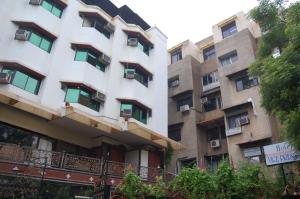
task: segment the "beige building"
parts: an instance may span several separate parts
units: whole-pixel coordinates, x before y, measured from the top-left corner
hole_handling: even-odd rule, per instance
[[[249,65],[255,60],[257,41],[261,34],[259,26],[253,22],[248,20],[243,11],[213,26],[213,35],[194,44],[190,40],[185,41],[169,50],[170,62],[168,67],[169,99],[169,126],[168,137],[182,143],[186,148],[175,153],[169,169],[178,172],[182,167],[196,164],[200,167],[209,167],[215,169],[219,161],[226,157],[235,165],[240,161],[246,159],[263,162],[263,155],[262,146],[272,143],[277,134],[277,124],[273,117],[269,116],[260,105],[259,78],[250,76],[248,72]]]

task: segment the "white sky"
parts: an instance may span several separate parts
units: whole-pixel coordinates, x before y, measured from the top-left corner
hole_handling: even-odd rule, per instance
[[[189,39],[196,42],[209,36],[212,35],[212,26],[217,23],[241,11],[247,12],[258,4],[258,0],[184,0],[115,0],[111,0],[115,5],[119,7],[126,4],[135,12],[138,14],[151,26],[155,25],[167,35],[168,39],[168,48],[169,48],[187,39]]]

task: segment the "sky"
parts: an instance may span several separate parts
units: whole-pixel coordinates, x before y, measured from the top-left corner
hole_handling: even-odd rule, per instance
[[[194,42],[200,41],[200,40],[212,35],[212,26],[225,19],[241,11],[247,12],[252,8],[258,5],[258,0],[179,0],[111,0],[115,5],[119,7],[125,4],[129,6],[132,10],[142,17],[150,26],[156,25],[168,38],[168,49],[188,39]]]

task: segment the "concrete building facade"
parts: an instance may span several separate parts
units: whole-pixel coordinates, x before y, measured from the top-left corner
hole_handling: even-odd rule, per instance
[[[95,184],[100,167],[107,154],[111,172],[115,176],[123,173],[126,165],[130,164],[138,168],[147,168],[137,172],[146,179],[151,177],[150,168],[154,170],[163,167],[163,152],[169,142],[174,148],[180,148],[181,144],[167,138],[167,63],[166,36],[156,27],[151,27],[127,6],[118,8],[109,1],[79,0],[22,0],[16,1],[4,0],[0,9],[1,24],[0,47],[0,132],[1,141],[0,156],[0,174],[10,173],[17,163],[22,167],[24,162],[26,149],[35,151],[39,158],[47,158],[47,172],[45,179],[81,184]],[[117,184],[119,177],[111,181],[104,182],[112,185]],[[52,167],[61,169],[59,175],[52,172]]]
[[[194,44],[188,40],[174,47],[169,50],[170,59],[168,68],[169,88],[169,120],[169,129],[168,133],[169,137],[182,143],[186,148],[175,153],[169,170],[177,172],[184,166],[195,165],[202,168],[207,167],[215,169],[219,161],[228,156],[233,166],[246,159],[263,162],[263,155],[262,146],[269,144],[277,139],[278,129],[277,123],[273,117],[267,114],[260,104],[259,77],[251,77],[248,73],[249,66],[255,59],[257,40],[261,36],[259,26],[253,22],[248,20],[243,12],[241,12],[213,26],[213,35]]]

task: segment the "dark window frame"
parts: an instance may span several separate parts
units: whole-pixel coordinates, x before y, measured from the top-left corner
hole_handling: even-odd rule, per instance
[[[50,0],[43,0],[42,5],[41,3],[41,7],[42,7],[46,10],[48,11],[55,16],[59,18],[61,18],[61,17],[63,13],[64,8],[60,5]],[[51,11],[44,7],[43,4],[45,2],[46,2],[52,6],[52,7]],[[60,11],[60,15],[58,16],[53,13],[53,10],[54,8]]]
[[[105,72],[106,68],[106,65],[102,63],[99,60],[99,56],[100,58],[101,54],[96,53],[90,50],[91,49],[81,48],[76,48],[75,51],[74,61],[77,61],[86,62],[93,66],[97,69],[103,72]],[[76,60],[76,56],[78,51],[84,52],[87,53],[86,59],[84,60]]]
[[[219,81],[218,72],[216,71],[209,73],[203,76],[202,77],[202,85],[205,86]]]
[[[141,70],[135,67],[131,66],[127,66],[125,67],[124,68],[124,76],[123,76],[125,79],[126,75],[126,69],[130,69],[135,70],[135,74],[134,79],[146,87],[148,87],[148,84],[150,80],[150,76],[149,75],[145,73]]]
[[[193,97],[192,93],[190,94],[186,94],[188,95],[183,96],[180,98],[176,100],[177,112],[180,111],[180,107],[185,105],[189,105],[189,107],[193,107]]]
[[[204,49],[203,50],[203,55],[204,61],[214,58],[216,56],[215,47],[214,45],[211,46]]]
[[[249,75],[245,75],[245,76],[239,78],[235,80],[236,90],[238,92],[248,89],[252,88],[250,87],[258,86],[259,84],[259,82],[258,77],[251,77],[251,79]],[[240,85],[239,83],[240,81]]]
[[[239,127],[240,127],[239,120],[244,117],[248,117],[248,115],[249,115],[247,111],[237,114],[233,115],[227,117],[228,127],[229,129],[233,129]]]
[[[141,122],[145,124],[147,124],[148,120],[148,119],[150,116],[149,111],[132,103],[126,103],[121,102],[120,109],[120,113],[122,110],[122,105],[131,105],[132,109],[132,118],[136,119],[136,120]],[[136,116],[138,115],[133,114],[136,112],[134,111],[139,111],[139,117]]]
[[[104,28],[104,26],[108,23],[104,20],[101,20],[95,17],[93,17],[83,16],[82,28],[83,27],[90,27],[95,29],[102,34],[108,39],[110,39],[112,33],[111,33]],[[88,20],[90,22],[91,26],[84,26],[85,19],[86,20]]]
[[[148,56],[150,55],[151,46],[147,45],[144,41],[139,38],[138,36],[128,35],[127,40],[127,41],[132,38],[136,38],[138,41],[138,45],[136,47],[140,49],[142,51]],[[143,47],[143,49],[140,48]]]
[[[181,60],[182,60],[182,49],[181,48],[176,50],[175,50],[170,53],[171,57],[171,64],[173,64]],[[174,60],[173,58],[174,56]]]
[[[222,27],[221,28],[222,35],[223,39],[224,39],[232,35],[237,32],[237,28],[236,23],[237,22],[234,21],[230,22],[231,23],[225,25]]]
[[[238,61],[238,54],[236,50],[235,50],[233,51],[232,51],[220,57],[219,56],[219,60],[221,67],[222,67],[233,64],[234,63],[237,61]]]

